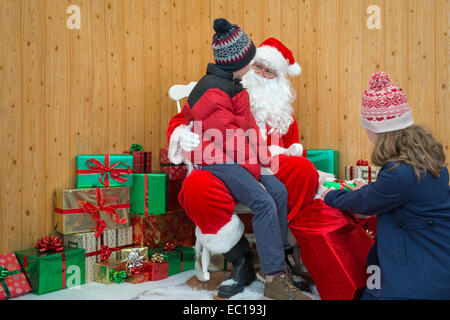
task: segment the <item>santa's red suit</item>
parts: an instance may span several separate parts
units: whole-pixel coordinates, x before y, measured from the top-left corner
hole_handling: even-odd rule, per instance
[[[203,246],[216,253],[226,253],[233,247],[242,236],[244,228],[242,223],[233,213],[236,203],[228,190],[222,181],[206,170],[193,170],[185,179],[179,195],[179,201],[189,218],[197,225],[196,236]],[[290,156],[282,154],[278,155],[279,159],[279,168],[275,175],[285,184],[288,192],[288,220],[292,220],[305,205],[312,203],[318,184],[318,173],[315,167],[307,158],[307,151],[303,149],[302,156]],[[169,150],[169,156],[173,162],[180,163],[182,159],[182,150],[179,144],[181,130],[176,129],[186,127],[184,115],[181,111],[171,119],[167,131]],[[274,137],[268,136],[268,146],[275,145],[287,149],[294,145],[298,146],[297,150],[301,150],[297,121],[293,115],[293,121],[287,132],[274,141]],[[267,133],[272,129],[267,124]]]

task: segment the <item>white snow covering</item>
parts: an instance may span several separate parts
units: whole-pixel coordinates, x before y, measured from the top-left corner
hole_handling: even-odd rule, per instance
[[[139,284],[126,283],[105,285],[100,283],[92,282],[75,287],[40,295],[30,293],[10,300],[212,300],[218,291],[197,290],[186,285],[186,281],[195,275],[194,269],[157,281],[152,281]],[[230,300],[261,300],[264,292],[264,284],[258,281],[254,281],[253,283],[246,287],[243,292],[230,298]],[[310,297],[316,300],[319,297],[306,293]]]

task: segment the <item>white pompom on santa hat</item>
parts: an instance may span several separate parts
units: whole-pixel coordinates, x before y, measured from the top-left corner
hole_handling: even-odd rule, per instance
[[[255,57],[255,61],[262,60],[266,66],[272,69],[285,75],[288,75],[292,77],[300,75],[302,70],[300,65],[296,62],[291,51],[282,43],[277,38],[270,37],[261,43],[258,49]]]

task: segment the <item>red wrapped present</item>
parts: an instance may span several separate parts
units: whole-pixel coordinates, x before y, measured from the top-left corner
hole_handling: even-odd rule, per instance
[[[146,217],[132,216],[130,220],[133,227],[133,243],[139,245],[143,245],[146,243],[159,243],[173,241],[182,246],[194,246],[195,242],[195,225],[187,216],[183,210],[179,210],[175,211],[170,211],[163,215],[151,215]]]
[[[340,210],[327,205],[320,199],[315,199],[313,203],[305,207],[289,222],[289,226],[301,249],[301,259],[316,285],[321,298],[325,300],[343,300],[358,299],[366,286],[368,275],[366,271],[366,260],[368,253],[374,242],[363,227],[355,221],[353,217]]]
[[[160,151],[160,159],[161,171],[162,171],[168,174],[169,181],[173,181],[182,180],[186,177],[187,173],[187,169],[185,165],[183,164],[177,165],[170,163],[170,161],[168,155],[168,148],[161,148]]]
[[[150,279],[151,281],[155,281],[167,278],[168,277],[169,265],[168,261],[164,261],[164,256],[160,253],[159,253],[154,252],[149,262],[149,265],[151,269],[150,275]]]
[[[10,253],[5,255],[0,255],[0,300],[3,300],[23,295],[31,291],[31,288],[23,271],[14,253]]]
[[[151,171],[151,164],[152,154],[151,152],[143,151],[132,151],[133,161],[133,172],[136,173],[150,173]]]
[[[122,153],[131,154],[133,157],[133,173],[150,173],[151,171],[151,164],[152,156],[151,158],[152,153],[147,151],[144,151],[142,145],[137,144],[133,144],[130,149],[130,151],[125,151]]]

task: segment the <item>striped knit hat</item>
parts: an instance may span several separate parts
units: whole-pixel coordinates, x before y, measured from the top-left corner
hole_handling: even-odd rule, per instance
[[[214,21],[214,29],[217,33],[213,36],[212,45],[215,62],[221,69],[227,72],[233,72],[241,69],[250,63],[256,52],[256,48],[251,40],[238,25],[233,25],[223,18],[219,18]]]
[[[370,77],[368,89],[364,91],[362,102],[361,113],[360,117],[362,127],[375,133],[389,132],[404,129],[414,124],[411,111],[404,91],[399,87],[391,83],[389,75],[384,72],[379,72],[374,74]]]

